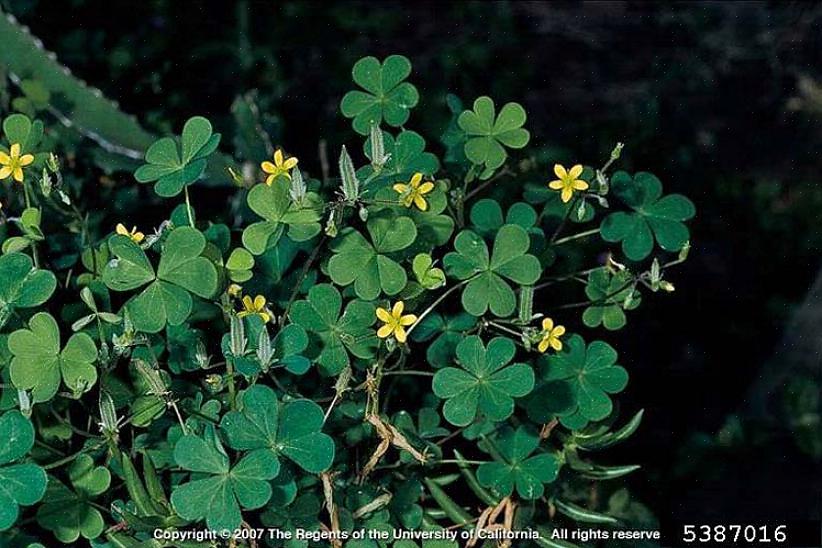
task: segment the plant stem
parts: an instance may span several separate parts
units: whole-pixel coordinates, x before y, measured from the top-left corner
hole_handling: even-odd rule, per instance
[[[420,314],[415,322],[411,325],[407,331],[407,335],[410,335],[411,333],[427,315],[431,312],[446,298],[457,289],[465,285],[475,278],[471,277],[453,286],[446,291],[439,297]]]
[[[412,370],[402,370],[400,371],[386,371],[381,374],[384,376],[401,376],[405,375],[414,376],[434,376],[433,372],[422,371]]]
[[[190,226],[194,229],[194,219],[192,210],[190,202],[190,198],[187,184],[184,188],[184,193],[186,206],[187,214],[189,221]]]
[[[593,235],[598,233],[600,229],[596,228],[585,231],[573,235],[558,239],[553,242],[553,245],[559,245],[571,241]]]
[[[229,400],[230,407],[232,410],[236,410],[236,389],[234,377],[234,370],[232,360],[226,360],[226,368],[228,380]]]

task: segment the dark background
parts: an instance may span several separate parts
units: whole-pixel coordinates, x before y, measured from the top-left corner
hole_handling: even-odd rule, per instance
[[[412,126],[428,136],[431,147],[449,119],[444,96],[450,91],[469,103],[478,95],[522,102],[529,114],[530,151],[544,159],[600,165],[618,140],[626,144],[620,168],[654,171],[670,192],[683,192],[695,201],[698,213],[692,225],[693,248],[688,262],[670,276],[678,291],[646,298],[623,332],[595,334],[615,344],[633,379],[621,401],[627,413],[646,408],[646,421],[632,442],[606,455],[615,463],[641,463],[644,470],[631,476],[629,486],[660,520],[735,520],[820,518],[820,343],[808,345],[822,336],[822,294],[807,294],[822,263],[822,189],[819,184],[822,140],[822,5],[802,2],[655,3],[607,2],[540,3],[242,2],[0,0],[0,6],[16,15],[64,63],[158,133],[178,128],[191,114],[207,115],[221,132],[231,134],[230,106],[237,95],[255,89],[267,130],[308,168],[317,170],[319,135],[335,147],[355,138],[337,105],[350,84],[350,66],[362,56],[401,53],[411,58],[422,103],[412,113]]]

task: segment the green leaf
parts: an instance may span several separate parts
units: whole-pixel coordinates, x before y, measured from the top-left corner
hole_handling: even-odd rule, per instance
[[[458,121],[459,127],[469,136],[464,146],[465,155],[473,164],[484,166],[486,170],[494,170],[503,165],[507,156],[505,148],[521,149],[528,143],[530,136],[529,132],[522,128],[526,120],[526,114],[522,106],[514,102],[505,104],[497,116],[492,98],[483,96],[476,99],[473,106],[473,110],[466,110],[459,116]]]
[[[207,157],[215,151],[220,142],[220,134],[213,134],[212,126],[207,119],[198,116],[189,119],[184,126],[181,138],[181,151],[174,138],[164,137],[154,142],[147,150],[145,156],[146,163],[136,170],[134,175],[136,180],[141,183],[154,182],[154,190],[161,197],[173,197],[180,193],[184,187],[193,183],[201,177],[207,167]]]
[[[633,209],[632,213],[618,212],[612,213],[603,220],[600,229],[603,239],[610,242],[622,242],[622,250],[629,259],[639,261],[645,258],[652,252],[654,239],[664,251],[679,252],[690,239],[688,228],[683,222],[692,218],[695,214],[695,207],[689,199],[679,194],[662,196],[662,184],[652,173],[640,172],[632,177],[624,171],[618,171],[611,178],[612,192],[628,206]]]
[[[388,132],[382,131],[385,153],[390,157],[380,171],[378,176],[374,177],[370,185],[378,185],[386,183],[394,183],[398,181],[408,181],[417,172],[433,176],[439,169],[439,162],[436,156],[432,153],[425,151],[425,139],[414,131],[404,130],[397,135],[396,139]],[[357,172],[361,179],[365,179],[374,175],[374,168],[369,164]],[[364,147],[364,152],[367,158],[372,159],[371,142],[370,136],[366,141]]]
[[[320,213],[322,209],[322,202],[317,194],[309,192],[300,204],[294,203],[289,196],[289,184],[281,178],[274,181],[271,185],[261,184],[255,185],[248,194],[247,201],[249,208],[265,220],[250,225],[244,230],[242,238],[243,245],[256,256],[275,246],[287,229],[289,237],[295,241],[306,241],[320,233]]]
[[[273,492],[269,482],[279,473],[279,464],[275,456],[268,451],[254,451],[247,453],[232,467],[222,445],[213,432],[207,429],[203,437],[190,434],[182,436],[174,446],[174,461],[184,469],[196,473],[189,481],[177,486],[172,493],[171,504],[180,516],[189,520],[205,520],[208,527],[213,530],[234,530],[240,526],[242,519],[240,508],[255,509],[262,507],[270,498]]]
[[[490,258],[487,246],[481,237],[471,230],[463,230],[455,240],[454,246],[456,251],[447,254],[444,259],[444,264],[449,275],[462,280],[470,279],[462,294],[462,303],[465,310],[474,316],[480,316],[490,309],[493,314],[500,317],[510,316],[516,309],[516,298],[513,290],[505,280],[509,280],[521,285],[531,285],[539,278],[542,269],[538,259],[527,253],[530,245],[528,234],[519,225],[504,225],[497,233]]]
[[[369,216],[366,226],[372,241],[366,240],[360,233],[351,228],[345,229],[331,244],[331,248],[334,253],[328,264],[329,277],[337,284],[343,286],[354,284],[355,294],[365,300],[375,300],[382,292],[389,296],[398,294],[407,284],[407,275],[402,266],[386,254],[403,250],[412,244],[417,235],[416,227],[413,221],[407,217],[398,216],[387,210],[378,214]]]
[[[604,267],[590,272],[585,292],[592,304],[584,310],[582,318],[585,325],[592,328],[601,325],[609,330],[618,330],[626,325],[626,317],[623,310],[632,310],[638,307],[641,301],[641,294],[635,290],[631,274],[627,271],[619,271],[612,274],[608,268]]]
[[[427,341],[436,335],[435,339],[427,346],[426,357],[429,364],[435,368],[445,367],[453,363],[456,358],[456,347],[464,337],[464,333],[476,325],[477,318],[469,314],[462,312],[454,316],[445,317],[435,312],[426,316],[412,333],[413,341]]]
[[[353,118],[352,127],[362,135],[367,135],[372,125],[380,126],[383,121],[390,126],[399,127],[408,120],[410,109],[417,104],[419,97],[417,90],[412,84],[404,82],[411,70],[411,63],[405,56],[393,55],[386,58],[382,63],[374,57],[366,57],[359,60],[352,69],[353,81],[366,91],[357,90],[348,92],[341,101],[341,109],[344,116]]]
[[[461,368],[449,367],[439,370],[434,377],[432,387],[435,395],[446,400],[443,411],[445,417],[452,425],[465,426],[473,422],[478,413],[493,421],[503,421],[513,413],[515,397],[524,397],[534,388],[534,374],[530,366],[522,363],[509,364],[515,353],[515,345],[510,339],[499,337],[492,339],[486,348],[478,336],[472,335],[464,339],[457,347],[456,354]]]
[[[11,464],[28,454],[34,443],[35,434],[31,422],[18,411],[12,410],[0,415],[0,436],[4,441],[0,451],[0,521],[0,531],[8,529],[17,521],[20,506],[30,506],[41,500],[46,490],[47,479],[44,470],[39,466],[30,463],[18,464]]]
[[[234,411],[226,414],[221,422],[221,429],[226,433],[229,445],[234,449],[247,451],[264,450],[272,452],[275,459],[280,455],[284,455],[305,470],[312,473],[318,473],[328,469],[334,457],[334,442],[329,436],[321,432],[324,416],[322,409],[310,400],[298,400],[283,404],[279,403],[274,392],[268,387],[257,385],[246,390],[242,397],[242,412]]]
[[[504,460],[481,464],[477,470],[477,478],[480,484],[489,489],[498,497],[510,496],[515,486],[519,496],[527,500],[539,499],[544,493],[544,484],[553,482],[559,473],[559,460],[555,454],[540,452],[533,456],[539,445],[539,435],[523,427],[514,430],[506,429],[497,438],[495,444]]]
[[[65,347],[61,350],[58,324],[50,314],[41,312],[34,315],[29,322],[29,327],[15,331],[9,337],[8,344],[13,357],[11,364],[11,380],[17,388],[32,391],[32,397],[35,402],[49,401],[58,391],[61,378],[66,386],[74,393],[78,394],[90,390],[97,380],[97,371],[93,364],[97,358],[97,349],[91,337],[84,333],[76,333],[70,337]]]
[[[91,499],[105,492],[109,487],[111,478],[109,470],[103,466],[95,466],[93,460],[89,455],[84,454],[77,457],[69,468],[68,474],[73,490],[55,478],[50,478],[43,505],[38,508],[37,521],[42,527],[53,532],[60,541],[68,544],[75,543],[81,535],[86,539],[94,539],[101,535],[105,525],[100,511],[91,504]]]
[[[445,274],[443,270],[433,266],[433,261],[430,255],[426,254],[418,254],[414,259],[412,263],[412,269],[418,282],[426,289],[431,290],[445,285]]]
[[[15,309],[36,307],[44,303],[53,293],[56,288],[56,278],[52,272],[35,268],[30,258],[25,254],[13,252],[0,256],[0,328],[4,325]]]
[[[13,114],[4,119],[3,124],[3,131],[9,144],[21,144],[21,154],[34,153],[43,136],[44,128],[43,123],[39,121],[32,122],[28,117],[22,114]]]
[[[628,375],[625,369],[615,364],[617,359],[617,353],[610,345],[601,341],[595,341],[586,346],[584,340],[578,335],[573,335],[565,341],[562,352],[547,357],[547,365],[543,366],[543,379],[548,382],[560,382],[566,384],[572,398],[570,408],[560,415],[560,421],[565,425],[577,431],[590,422],[604,419],[611,413],[613,406],[609,395],[622,391],[628,383]]]
[[[322,372],[328,375],[335,375],[351,363],[349,353],[355,357],[365,359],[372,358],[378,341],[375,332],[371,327],[376,320],[374,304],[356,300],[350,301],[341,316],[342,298],[338,290],[329,284],[321,284],[311,287],[306,300],[295,301],[290,312],[290,319],[314,336],[312,343],[315,349],[313,354]]]
[[[103,282],[114,291],[129,291],[150,283],[141,293],[130,299],[126,306],[134,326],[137,330],[149,333],[159,332],[167,325],[180,325],[189,317],[193,305],[192,294],[205,298],[212,296],[217,291],[218,281],[217,270],[213,263],[202,255],[206,250],[206,240],[202,233],[192,227],[184,226],[170,232],[163,246],[156,275],[144,251],[126,236],[114,235],[109,240],[109,248],[115,258],[107,263],[103,270]]]

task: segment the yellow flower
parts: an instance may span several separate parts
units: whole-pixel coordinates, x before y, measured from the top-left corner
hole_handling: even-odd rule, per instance
[[[271,316],[266,307],[266,300],[263,296],[258,295],[252,300],[250,296],[247,295],[243,297],[242,302],[244,310],[238,312],[237,316],[241,318],[251,315],[259,315],[265,323],[270,322]]]
[[[542,338],[538,345],[539,352],[544,353],[549,347],[557,351],[561,351],[563,347],[560,337],[564,334],[566,330],[564,326],[560,325],[555,326],[553,320],[550,318],[545,318],[542,322]]]
[[[571,200],[574,191],[583,191],[589,189],[589,185],[586,181],[579,179],[584,167],[579,164],[575,165],[569,170],[557,163],[554,167],[554,173],[559,178],[548,183],[549,188],[555,190],[561,190],[561,199],[565,204]]]
[[[412,204],[422,211],[427,211],[428,205],[424,196],[429,193],[434,189],[434,183],[429,181],[421,183],[423,177],[422,173],[415,173],[408,184],[404,184],[400,183],[393,185],[393,189],[400,194],[400,199],[404,206],[410,208]]]
[[[11,176],[16,181],[22,183],[24,178],[23,172],[23,168],[33,163],[34,159],[34,155],[28,154],[20,155],[22,146],[18,143],[13,143],[10,148],[10,155],[0,151],[0,178],[1,181]]]
[[[298,164],[298,160],[295,156],[284,160],[283,151],[279,149],[273,155],[274,163],[267,161],[261,162],[261,168],[265,173],[269,174],[265,181],[266,184],[270,186],[277,177],[282,175],[290,179],[291,177],[290,171]]]
[[[407,336],[405,327],[413,324],[417,320],[417,316],[412,314],[403,315],[404,305],[403,301],[397,301],[390,312],[386,309],[379,307],[376,310],[376,317],[385,324],[376,332],[379,338],[387,338],[393,335],[399,343],[405,343]]]
[[[135,225],[130,232],[121,222],[116,225],[116,233],[125,236],[129,237],[133,242],[138,244],[143,241],[144,237],[143,233],[138,231]]]
[[[228,286],[227,290],[227,294],[231,297],[236,298],[240,296],[242,292],[242,287],[237,284],[233,283]]]

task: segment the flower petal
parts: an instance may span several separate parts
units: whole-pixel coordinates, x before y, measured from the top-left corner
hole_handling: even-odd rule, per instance
[[[562,189],[561,197],[562,203],[566,203],[570,201],[573,195],[573,189],[570,187],[566,187]]]
[[[554,168],[554,172],[557,177],[561,179],[567,178],[568,174],[566,168],[560,164],[555,164]]]
[[[561,325],[557,325],[552,331],[552,335],[555,337],[559,337],[565,334],[566,330],[566,328],[565,327]]]
[[[575,179],[576,179],[582,174],[583,170],[583,166],[580,164],[576,164],[570,169],[568,173],[570,178]]]
[[[538,346],[538,350],[540,353],[544,353],[547,349],[549,345],[549,341],[548,338],[544,338],[539,342]]]
[[[246,311],[247,310],[252,310],[253,308],[253,302],[251,297],[247,295],[242,298],[242,303]]]
[[[550,331],[553,329],[554,325],[552,318],[548,317],[544,318],[541,325],[542,325],[542,329],[546,331]]]
[[[392,317],[389,311],[379,306],[376,310],[376,315],[378,319],[382,321],[387,323],[392,321]]]
[[[22,183],[24,178],[23,173],[23,171],[21,167],[17,167],[13,172],[13,178],[18,182]]]
[[[392,186],[393,190],[401,194],[403,194],[409,190],[409,189],[408,185],[400,183],[397,183]]]
[[[555,190],[560,190],[564,187],[564,183],[560,180],[553,180],[548,183],[549,188]]]
[[[4,152],[0,151],[0,164],[5,165],[9,165],[11,162],[11,158]]]
[[[413,314],[409,314],[401,317],[399,322],[401,326],[408,326],[414,324],[417,320],[417,316]]]
[[[261,169],[266,173],[267,173],[271,174],[276,172],[277,170],[276,166],[272,163],[268,161],[265,161],[261,163]]]
[[[274,163],[277,167],[281,167],[283,164],[283,154],[281,149],[277,149],[279,150],[276,150],[273,157],[274,159]]]
[[[429,181],[430,182],[426,182],[419,186],[418,191],[418,193],[422,195],[431,192],[434,188],[434,183]]]
[[[420,211],[426,211],[428,207],[428,205],[426,201],[421,195],[417,194],[415,194],[413,198],[414,203]]]
[[[292,157],[288,159],[284,163],[283,167],[286,169],[292,169],[298,164],[298,160],[296,157]]]
[[[8,178],[11,175],[12,171],[11,167],[3,167],[1,168],[0,169],[0,180]]]
[[[405,343],[407,338],[407,334],[405,330],[402,326],[397,326],[395,330],[395,335],[397,342],[402,343],[400,344]]]
[[[118,223],[116,226],[115,231],[117,234],[122,235],[129,236],[130,234],[128,230],[126,228],[122,223]]]
[[[265,307],[266,303],[266,298],[261,295],[257,295],[254,299],[254,309],[258,311],[261,310]]]
[[[19,143],[15,143],[11,145],[10,150],[10,154],[12,158],[18,158],[20,155],[21,150],[21,146]]]
[[[389,337],[392,333],[394,328],[390,325],[386,324],[381,327],[377,332],[377,336],[380,338],[385,338]]]
[[[400,318],[404,309],[404,302],[402,301],[397,301],[394,305],[392,311],[392,316],[395,318]]]
[[[416,172],[412,177],[410,181],[410,185],[415,188],[418,186],[421,181],[423,176],[421,172]]]
[[[586,181],[582,180],[575,180],[573,183],[573,188],[576,190],[583,191],[588,189],[589,185]]]
[[[557,351],[561,351],[563,347],[562,343],[559,339],[553,338],[550,340],[550,344],[553,349]]]
[[[19,165],[23,167],[30,165],[35,160],[34,156],[30,154],[26,154],[26,155],[21,156],[19,160]]]

